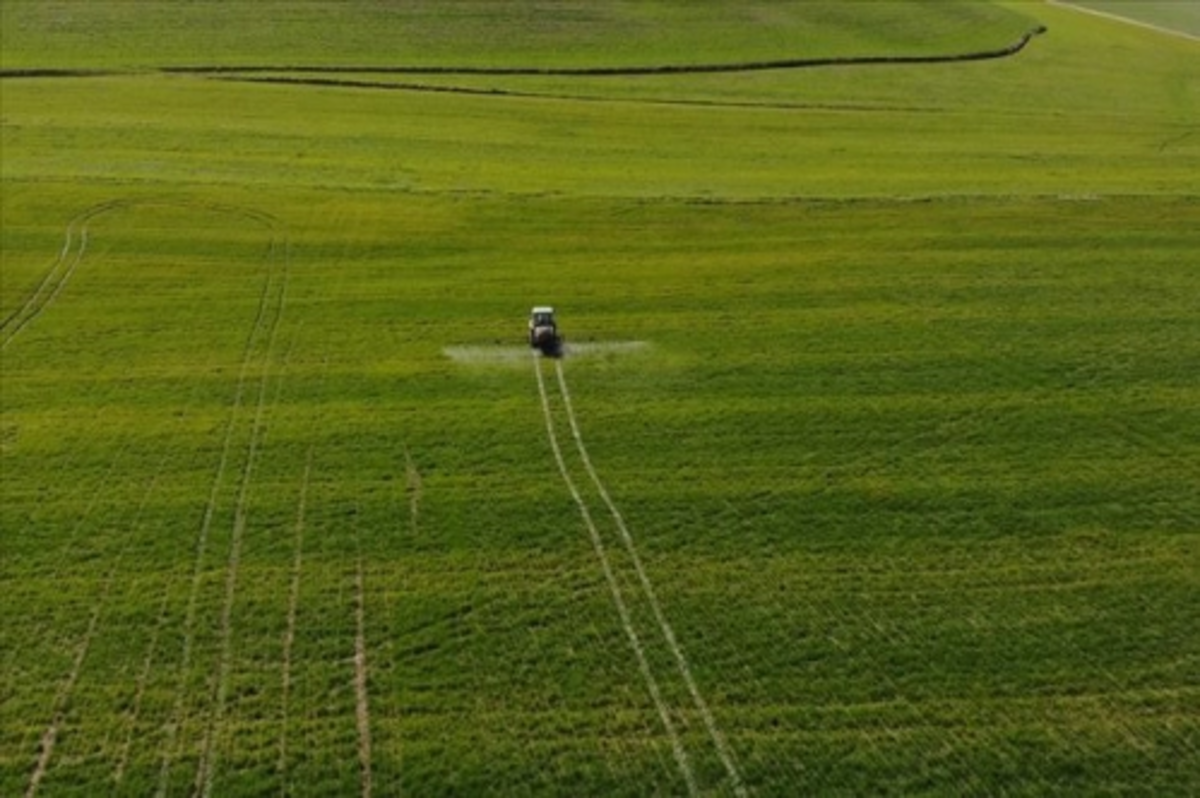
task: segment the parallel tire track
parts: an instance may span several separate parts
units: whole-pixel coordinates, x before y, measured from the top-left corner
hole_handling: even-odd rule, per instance
[[[354,663],[354,683],[356,702],[356,722],[358,734],[358,753],[360,766],[361,792],[362,798],[370,798],[372,791],[372,763],[368,681],[365,632],[365,596],[363,562],[361,552],[357,560],[355,580],[355,617],[356,625]]]
[[[243,411],[247,386],[256,361],[260,359],[260,403],[265,390],[262,386],[269,376],[270,345],[257,359],[255,354],[264,341],[273,342],[283,309],[289,256],[286,232],[275,218],[265,213],[229,206],[212,204],[199,206],[206,210],[243,217],[265,226],[271,232],[270,245],[266,254],[266,275],[259,295],[255,317],[245,343],[232,404],[226,423],[219,458],[196,537],[190,586],[184,621],[182,650],[173,708],[164,730],[165,739],[156,795],[163,797],[166,793],[184,707],[186,677],[192,661],[193,640],[205,557],[220,495],[234,447],[234,439]],[[197,794],[211,788],[211,721],[207,728],[194,786]],[[247,454],[243,466],[239,496],[243,501],[257,444],[258,430],[261,424],[260,407],[256,404],[255,421]],[[229,561],[235,564],[238,551],[236,528]],[[278,281],[274,275],[278,259],[285,277]],[[279,257],[280,235],[284,236],[282,258]],[[231,587],[227,576],[227,596]]]
[[[282,663],[281,686],[282,696],[279,756],[277,770],[285,779],[288,766],[288,737],[290,729],[290,701],[292,681],[292,660],[296,631],[303,560],[304,537],[306,521],[307,496],[311,479],[314,451],[311,445],[307,453],[301,484],[294,527],[293,558],[289,584],[285,631],[282,646]]]
[[[101,595],[94,605],[86,631],[77,645],[70,672],[56,695],[53,716],[41,738],[38,757],[25,793],[25,798],[33,798],[48,768],[72,693],[77,682],[96,632],[111,585],[113,576],[110,574],[105,584]]]
[[[121,746],[113,776],[114,785],[120,786],[123,782],[132,746],[136,726],[141,710],[159,642],[168,615],[170,592],[169,587],[164,587],[153,631],[146,649],[136,683],[135,694],[130,712],[129,726]]]
[[[88,248],[88,226],[91,220],[105,212],[130,205],[128,200],[115,200],[96,205],[82,212],[68,222],[62,249],[41,280],[18,307],[0,322],[0,351],[7,349],[17,335],[45,311],[61,293],[83,260]]]
[[[679,672],[684,681],[729,778],[735,795],[742,796],[747,794],[739,771],[734,762],[733,754],[727,742],[717,726],[714,718],[696,683],[687,660],[667,619],[639,556],[634,541],[622,516],[599,477],[588,455],[573,408],[561,360],[554,360],[556,376],[574,441],[585,468],[614,521],[659,628],[675,660]]]
[[[632,622],[632,617],[625,600],[602,539],[585,501],[571,476],[562,453],[553,422],[549,397],[538,356],[535,352],[533,362],[548,439],[561,475],[580,512],[606,579],[624,631],[637,660],[641,674],[668,736],[677,766],[687,786],[689,795],[699,795],[699,790],[691,764],[649,664],[640,638]]]
[[[242,548],[247,520],[247,503],[255,465],[262,440],[268,390],[271,377],[270,365],[286,300],[288,278],[286,244],[285,245],[282,274],[277,282],[269,276],[264,291],[264,297],[270,294],[270,306],[265,309],[266,341],[250,433],[236,496],[231,544],[226,570],[225,591],[220,623],[220,639],[221,645],[212,711],[198,775],[201,792],[207,798],[212,791],[216,755],[213,742],[221,733],[227,700],[231,661],[231,621]]]
[[[184,684],[192,661],[193,635],[196,625],[204,561],[220,495],[234,454],[236,431],[245,424],[243,418],[246,393],[254,371],[258,369],[259,386],[235,504],[235,520],[227,569],[225,599],[221,619],[221,654],[215,686],[216,698],[208,726],[196,782],[196,792],[211,793],[213,765],[212,745],[213,729],[219,729],[228,682],[230,662],[230,620],[241,544],[245,528],[247,499],[263,425],[273,349],[286,298],[290,252],[285,228],[270,214],[235,206],[171,199],[147,198],[110,200],[88,208],[68,222],[62,248],[38,284],[32,288],[18,307],[0,322],[0,350],[7,349],[17,336],[54,304],[84,262],[89,251],[89,226],[99,217],[112,211],[140,207],[175,207],[191,213],[206,212],[244,219],[266,228],[270,232],[264,278],[253,323],[244,347],[233,402],[226,422],[219,459],[196,538],[191,581],[184,624],[181,663],[172,713],[164,727],[165,738],[157,794],[165,794],[184,705]],[[34,796],[47,770],[70,698],[99,625],[105,602],[116,576],[115,564],[73,657],[73,666],[56,696],[52,719],[43,735],[25,795]],[[144,659],[134,705],[140,705],[158,636],[157,629]],[[130,742],[127,738],[115,776],[118,784],[122,779]],[[96,492],[89,503],[86,516],[103,491]],[[166,618],[166,597],[158,618]]]
[[[118,573],[121,562],[131,545],[132,534],[122,546],[110,568],[100,593],[95,601],[86,630],[77,645],[71,668],[55,699],[55,706],[52,718],[41,738],[38,757],[25,794],[25,798],[33,798],[47,771],[70,702],[98,628]],[[139,527],[143,513],[157,485],[160,466],[146,487],[130,527],[135,530]]]

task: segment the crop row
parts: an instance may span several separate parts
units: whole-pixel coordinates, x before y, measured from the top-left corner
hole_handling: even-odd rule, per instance
[[[377,792],[680,792],[686,785],[577,506],[555,468],[531,364],[458,363],[443,353],[449,342],[496,348],[518,345],[529,286],[560,285],[569,342],[645,341],[643,347],[563,360],[588,453],[635,538],[646,577],[750,791],[822,788],[987,791],[1019,783],[1031,790],[1133,780],[1169,794],[1193,766],[1190,593],[1195,479],[1194,320],[1183,311],[1196,277],[1175,256],[1194,242],[1188,202],[1132,200],[1079,208],[1055,230],[1038,227],[1051,201],[917,205],[706,207],[542,201],[537,225],[487,199],[431,202],[395,236],[342,236],[340,222],[294,230],[286,275],[268,251],[271,228],[242,217],[155,203],[96,218],[92,251],[57,300],[5,350],[3,532],[5,720],[0,745],[0,792],[72,793],[107,784],[123,792],[361,792],[366,771]],[[648,598],[631,557],[613,536],[615,577],[683,750],[693,751],[696,784],[726,784],[724,770]],[[616,217],[629,235],[610,235],[563,273],[564,254]],[[525,270],[496,265],[491,233],[507,228]],[[605,504],[575,454],[568,465],[599,518]],[[971,218],[973,230],[918,257],[933,233]],[[862,229],[854,256],[838,259],[836,229]],[[688,257],[667,254],[659,243],[680,222]],[[498,295],[457,297],[454,287],[478,277]],[[478,226],[479,239],[446,256],[460,229]],[[1111,249],[1093,262],[1081,240],[1094,233]],[[559,407],[554,421],[569,452],[570,420]],[[1125,235],[1104,232],[1123,217]]]

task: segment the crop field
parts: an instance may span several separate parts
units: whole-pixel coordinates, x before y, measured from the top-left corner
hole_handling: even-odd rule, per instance
[[[1156,26],[1161,29],[1200,38],[1200,8],[1196,4],[1174,0],[1143,0],[1139,3],[1128,0],[1072,0],[1070,4],[1083,9],[1109,15],[1128,20],[1136,24]]]
[[[491,2],[0,1],[0,795],[1194,795],[1200,783],[1200,43],[1047,2]],[[568,343],[562,359],[536,358],[525,344],[525,314],[533,304],[555,304]]]

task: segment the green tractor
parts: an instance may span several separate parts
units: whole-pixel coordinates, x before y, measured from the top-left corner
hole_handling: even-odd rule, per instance
[[[562,353],[563,337],[559,334],[555,318],[555,312],[553,307],[545,306],[537,306],[532,308],[529,320],[529,342],[531,347],[540,351],[546,357],[559,357]]]

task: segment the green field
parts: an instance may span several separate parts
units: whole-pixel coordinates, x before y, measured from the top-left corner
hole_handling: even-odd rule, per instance
[[[1191,795],[1200,760],[1200,44],[1049,4],[1029,2],[300,2],[296,3],[0,1],[0,634],[0,795]],[[1002,49],[1042,25],[1047,29],[1012,57],[976,61],[649,75],[501,74],[485,70],[719,65],[798,58],[936,57]],[[526,312],[542,302],[557,305],[569,348],[561,360],[533,359],[524,343]]]
[[[1152,25],[1192,36],[1200,36],[1200,5],[1180,0],[1139,0],[1135,2],[1131,0],[1072,0],[1071,5],[1128,19],[1136,23]]]

